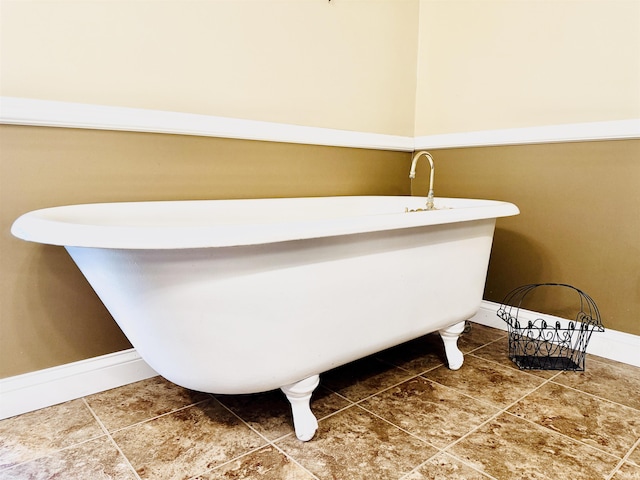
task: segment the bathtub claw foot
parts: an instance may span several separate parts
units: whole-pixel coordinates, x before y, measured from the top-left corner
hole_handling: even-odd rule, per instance
[[[464,321],[439,331],[441,337],[444,344],[445,352],[449,369],[453,370],[457,370],[462,366],[464,359],[463,353],[458,349],[457,342],[459,337],[463,332],[465,327],[465,323]]]
[[[302,441],[308,441],[313,437],[318,427],[318,423],[316,418],[310,408],[310,402],[312,394],[319,383],[319,375],[314,375],[305,379],[295,383],[281,387],[281,389],[291,404],[295,432],[298,439]]]

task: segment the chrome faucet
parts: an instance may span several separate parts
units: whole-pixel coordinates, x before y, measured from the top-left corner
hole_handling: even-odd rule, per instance
[[[416,174],[416,168],[417,162],[420,157],[424,155],[428,159],[430,166],[430,178],[428,195],[427,197],[426,210],[434,210],[434,193],[433,189],[434,183],[434,173],[435,171],[433,159],[430,153],[426,151],[420,151],[415,154],[413,158],[409,175],[409,179],[414,179]]]

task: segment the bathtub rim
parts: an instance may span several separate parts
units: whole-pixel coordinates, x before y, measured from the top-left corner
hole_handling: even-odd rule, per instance
[[[228,247],[261,244],[427,226],[517,215],[519,211],[515,205],[505,201],[463,198],[436,197],[436,205],[441,210],[405,213],[405,208],[413,209],[423,207],[427,197],[403,196],[373,196],[343,196],[201,200],[174,200],[90,203],[51,207],[27,212],[14,221],[10,231],[15,237],[32,242],[52,245],[76,247],[153,250]],[[207,219],[197,219],[201,223],[172,225],[165,221],[157,225],[123,225],[75,220],[91,211],[107,211],[112,216],[141,215],[146,208],[161,212],[169,207],[182,209],[186,213],[189,206],[225,205],[235,208],[268,208],[297,203],[303,208],[324,202],[331,208],[339,207],[341,202],[360,202],[394,202],[393,211],[347,214],[335,209],[336,215],[317,218],[300,218],[265,221],[256,211],[256,220],[243,223],[234,222],[206,225]]]

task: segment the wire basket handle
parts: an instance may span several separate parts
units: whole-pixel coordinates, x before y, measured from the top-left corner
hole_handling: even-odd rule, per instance
[[[540,287],[561,287],[571,289],[577,293],[580,301],[580,309],[574,321],[587,325],[596,330],[603,332],[604,330],[598,308],[594,300],[587,294],[583,291],[571,285],[560,283],[539,283],[537,284],[529,284],[518,287],[514,289],[506,295],[501,304],[498,311],[498,316],[514,328],[520,328],[518,320],[518,315],[527,296],[536,289]]]

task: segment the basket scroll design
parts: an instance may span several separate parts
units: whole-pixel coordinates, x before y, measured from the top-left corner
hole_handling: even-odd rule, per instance
[[[604,332],[598,308],[592,298],[582,291],[570,285],[557,283],[527,284],[515,289],[506,295],[497,312],[498,317],[507,322],[509,337],[509,357],[520,369],[539,370],[561,370],[584,371],[587,345],[593,332]],[[574,321],[556,321],[554,325],[541,318],[533,320],[521,321],[517,318],[527,296],[535,290],[544,287],[553,287],[570,289],[576,292],[579,298],[579,309]]]

